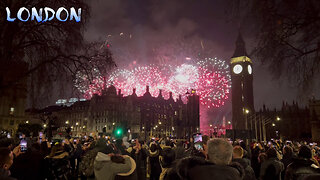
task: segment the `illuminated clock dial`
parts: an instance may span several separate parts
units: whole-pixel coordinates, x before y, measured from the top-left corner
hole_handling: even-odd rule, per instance
[[[248,65],[247,69],[248,67],[248,73],[251,74],[252,74],[252,69],[251,65]]]
[[[236,74],[240,74],[242,72],[243,68],[240,64],[238,64],[233,67],[233,72]]]

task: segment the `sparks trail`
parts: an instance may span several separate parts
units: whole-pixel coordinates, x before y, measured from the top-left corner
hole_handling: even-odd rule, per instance
[[[162,93],[165,99],[169,99],[169,92],[173,92],[173,98],[176,99],[182,94],[182,100],[186,102],[186,92],[194,89],[200,97],[201,104],[208,108],[217,108],[224,105],[229,96],[231,86],[230,81],[229,67],[225,61],[214,58],[207,58],[193,62],[193,61],[175,66],[171,65],[161,65],[137,66],[132,69],[118,69],[105,78],[96,71],[97,76],[92,82],[88,84],[85,77],[79,74],[78,78],[85,83],[77,87],[84,95],[85,98],[90,99],[93,94],[100,94],[101,90],[105,88],[104,86],[108,86],[112,85],[116,87],[116,89],[121,89],[121,93],[125,96],[133,94],[133,88],[135,88],[137,96],[142,96],[146,90],[146,86],[150,86],[150,93],[153,97],[157,97],[159,93],[159,89],[163,90]]]

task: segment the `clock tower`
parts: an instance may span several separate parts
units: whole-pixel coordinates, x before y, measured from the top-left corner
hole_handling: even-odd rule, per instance
[[[242,37],[240,31],[238,37],[236,41],[236,48],[230,62],[230,67],[232,86],[232,123],[233,129],[238,130],[246,130],[250,129],[250,123],[247,117],[254,112],[253,84],[253,73],[252,62],[248,55],[246,51],[245,43]]]

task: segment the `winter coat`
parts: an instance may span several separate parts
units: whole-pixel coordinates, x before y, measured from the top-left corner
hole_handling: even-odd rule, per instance
[[[260,153],[260,151],[259,147],[255,147],[252,151],[251,166],[253,169],[255,173],[256,178],[258,178],[260,173],[260,169],[261,165],[258,160],[258,157]]]
[[[146,178],[146,172],[147,164],[146,166],[147,154],[146,149],[142,148],[140,149],[138,153],[136,153],[136,151],[133,147],[131,153],[130,151],[130,156],[134,159],[137,165],[137,169],[138,179],[141,180],[145,180]]]
[[[97,149],[90,149],[92,150],[88,150],[82,158],[79,166],[79,170],[82,175],[88,177],[94,177],[94,162],[97,155],[98,151]]]
[[[185,153],[185,157],[191,156],[202,157],[204,159],[207,157],[201,152],[194,147],[194,143],[189,143],[193,146],[191,146],[187,149]]]
[[[116,146],[117,154],[125,155],[129,155],[129,154],[126,150],[126,146]]]
[[[123,143],[126,148],[126,149],[130,147],[130,143],[128,141],[128,137],[124,136],[126,137],[123,137],[122,141],[123,139]]]
[[[148,154],[148,162],[149,162],[148,164],[150,168],[150,175],[153,179],[155,177],[159,178],[161,172],[161,168],[159,160],[160,151],[158,150],[154,151],[156,152],[151,152],[149,149]]]
[[[71,176],[70,166],[69,159],[69,154],[66,152],[62,151],[58,151],[52,157],[48,156],[45,158],[48,171],[47,173],[47,177],[46,177],[48,180],[57,179],[61,180],[66,179],[66,180],[70,178]]]
[[[281,180],[281,173],[284,169],[284,167],[283,163],[276,158],[269,158],[261,164],[260,173],[260,178],[264,180]]]
[[[42,169],[45,162],[43,159],[43,157],[39,151],[32,150],[27,149],[29,150],[27,152],[20,155],[14,159],[14,162],[10,169],[11,172],[11,176],[20,180],[27,180],[32,179],[34,180],[43,179],[45,175],[44,174],[44,169]]]
[[[109,155],[99,152],[98,151],[94,164],[94,172],[96,180],[114,180],[116,175],[119,173],[128,173],[132,168],[131,169],[132,164],[129,156],[124,156],[125,162],[124,164],[120,163],[116,163],[111,161],[111,157]]]
[[[284,165],[285,169],[289,166],[288,165],[292,163],[293,161],[293,157],[292,156],[288,157],[290,156],[283,156],[283,159],[282,157],[281,161]]]
[[[282,180],[284,180],[285,176],[285,173],[288,166],[290,164],[293,162],[293,157],[291,156],[283,156],[283,159],[282,157],[281,161],[284,165],[284,170],[281,174],[282,178]]]
[[[74,155],[73,153],[73,158],[76,159],[80,158],[83,152],[81,145],[82,144],[76,144],[75,146]]]
[[[256,178],[255,179],[255,174],[251,166],[250,165],[250,161],[247,160],[249,159],[241,158],[235,158],[237,159],[233,159],[232,162],[234,162],[238,163],[243,167],[245,174],[244,179],[242,180],[255,180]]]
[[[177,146],[179,147],[174,148],[176,156],[176,159],[180,159],[186,157],[186,149],[185,148],[181,146],[182,147]]]
[[[131,168],[129,172],[125,173],[118,173],[115,178],[115,180],[138,180],[136,168],[136,164],[134,160],[134,158],[133,160],[130,156],[126,156],[130,158],[131,166]]]
[[[10,177],[10,171],[8,171],[4,169],[1,168],[0,171],[0,179],[3,180],[17,180],[14,178]]]
[[[293,161],[287,168],[285,176],[285,180],[293,180],[302,179],[305,177],[310,176],[308,175],[319,174],[320,172],[320,171],[319,167],[314,164],[312,160],[308,159],[298,158],[294,158]]]
[[[163,179],[168,180],[176,180],[180,179],[197,180],[241,180],[244,178],[244,171],[240,164],[236,163],[232,163],[229,165],[217,165],[211,162],[207,161],[202,158],[198,157],[187,157],[189,158],[185,158],[178,161],[176,167],[167,173],[167,176]]]

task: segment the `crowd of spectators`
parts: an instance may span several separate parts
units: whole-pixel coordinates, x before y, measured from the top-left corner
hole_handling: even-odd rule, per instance
[[[0,180],[25,180],[30,179],[35,180],[76,179],[118,180],[122,179],[143,180],[185,180],[205,180],[209,179],[226,180],[253,180],[257,179],[266,180],[301,180],[320,179],[319,159],[320,149],[316,144],[308,144],[304,142],[297,142],[274,140],[267,142],[252,142],[247,145],[244,141],[238,140],[233,142],[226,139],[218,138],[211,139],[207,136],[203,136],[200,146],[196,146],[192,139],[188,140],[163,138],[153,138],[149,141],[138,139],[129,140],[125,137],[121,139],[116,139],[105,136],[83,137],[49,141],[44,138],[22,136],[16,139],[4,137],[0,138]],[[20,145],[21,139],[27,142],[26,152]]]

